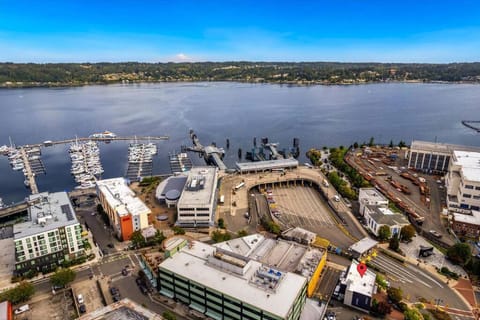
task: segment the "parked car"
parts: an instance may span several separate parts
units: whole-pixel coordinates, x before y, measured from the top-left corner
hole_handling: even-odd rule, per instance
[[[25,305],[23,305],[18,308],[14,311],[14,314],[17,315],[25,312],[29,310],[29,305],[27,304]]]
[[[106,245],[108,246],[106,247],[112,248],[113,250],[114,246],[112,243],[110,243]]]
[[[140,285],[144,285],[144,284],[141,278],[136,278],[135,280],[137,285],[140,286]]]
[[[110,288],[110,292],[113,296],[114,295],[118,294],[118,289],[116,287],[112,287]]]
[[[434,230],[431,230],[429,231],[430,233],[431,234],[437,238],[441,238],[442,236],[441,234]]]
[[[82,294],[78,294],[77,296],[77,300],[79,304],[83,304],[84,303],[84,299]]]
[[[128,274],[128,270],[124,268],[123,268],[121,272],[123,276],[127,276]]]
[[[79,306],[79,310],[81,314],[85,313],[86,312],[86,308],[84,304],[82,304]]]

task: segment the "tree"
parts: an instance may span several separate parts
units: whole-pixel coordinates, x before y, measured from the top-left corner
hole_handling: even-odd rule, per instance
[[[144,237],[141,232],[141,231],[138,230],[133,232],[130,239],[135,248],[142,248],[146,246],[146,241]]]
[[[162,315],[166,320],[176,320],[176,315],[171,312],[167,310],[168,311],[164,311]]]
[[[390,140],[389,147],[389,148],[393,148],[394,146],[393,140]]]
[[[387,289],[387,294],[390,300],[395,304],[399,303],[402,299],[403,297],[403,293],[401,288],[399,288],[391,287]]]
[[[386,225],[382,225],[379,229],[378,234],[379,239],[382,241],[384,241],[388,240],[391,236],[391,232],[390,227]]]
[[[225,223],[223,218],[219,218],[218,221],[218,227],[222,229],[225,229],[226,228]]]
[[[63,269],[59,269],[51,276],[50,280],[53,286],[55,286],[64,287],[75,279],[76,275],[76,272],[68,268],[61,268]]]
[[[173,226],[175,227],[172,227],[172,231],[173,230],[175,235],[183,235],[185,234],[185,230],[182,228],[177,226]]]
[[[372,147],[374,144],[374,137],[372,136],[369,141],[368,146]]]
[[[26,281],[21,281],[16,287],[3,292],[0,295],[0,301],[4,301],[7,300],[11,302],[12,304],[16,304],[22,302],[28,301],[35,292],[35,290],[34,286],[30,283]]]
[[[413,237],[414,237],[416,232],[414,227],[411,225],[407,225],[401,228],[401,240],[408,242],[410,242]]]
[[[397,236],[394,236],[390,238],[389,245],[389,249],[390,249],[396,252],[399,250],[399,240]]]
[[[457,264],[464,265],[468,262],[471,257],[471,249],[469,245],[465,243],[456,243],[456,244],[450,247],[447,252],[447,257],[453,262]]]
[[[237,233],[238,238],[239,237],[243,237],[248,235],[248,232],[246,230],[242,229],[243,230],[239,230]]]
[[[414,308],[410,308],[412,309],[409,309],[404,312],[404,319],[407,320],[423,320],[424,318],[423,316],[418,309]]]
[[[386,315],[387,314],[391,313],[392,309],[392,308],[391,304],[387,303],[388,302],[382,301],[379,302],[375,299],[373,299],[372,304],[372,312],[377,315],[382,317]]]
[[[353,146],[356,150],[359,146],[358,142],[354,142]]]
[[[229,233],[223,233],[222,231],[218,230],[214,231],[213,231],[211,235],[212,240],[216,243],[221,242],[227,241],[231,239],[231,237]]]

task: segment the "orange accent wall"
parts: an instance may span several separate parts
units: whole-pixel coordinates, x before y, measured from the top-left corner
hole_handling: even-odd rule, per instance
[[[131,236],[133,232],[132,218],[131,215],[127,215],[120,218],[120,224],[122,236],[123,240],[130,240]]]

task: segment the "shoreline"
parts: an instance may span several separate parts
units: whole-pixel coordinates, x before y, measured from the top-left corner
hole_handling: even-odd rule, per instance
[[[10,83],[6,82],[0,84],[0,89],[14,89],[37,88],[70,88],[92,86],[103,86],[117,84],[123,84],[127,85],[134,84],[147,84],[170,83],[219,83],[217,82],[234,83],[263,84],[292,86],[296,87],[311,86],[346,86],[361,85],[384,84],[396,83],[413,84],[452,84],[475,85],[480,84],[478,81],[441,81],[419,80],[405,80],[401,81],[397,80],[377,81],[332,82],[316,81],[279,81],[257,80],[211,80],[207,79],[191,80],[179,80],[129,80],[125,81],[121,80],[104,82],[68,83],[41,83],[35,82],[26,83],[22,82]]]

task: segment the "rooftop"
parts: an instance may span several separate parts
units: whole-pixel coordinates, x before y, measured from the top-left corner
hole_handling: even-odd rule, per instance
[[[242,171],[259,171],[263,170],[276,169],[289,168],[298,167],[298,161],[295,159],[279,159],[277,160],[260,161],[254,162],[236,163],[237,170]]]
[[[480,182],[480,152],[477,152],[454,151],[454,160],[453,158],[455,164],[461,166],[462,176],[463,174],[464,179],[471,181],[476,181]]]
[[[480,225],[480,212],[475,210],[473,210],[471,211],[472,215],[453,212],[454,218],[455,221],[469,224],[474,225]]]
[[[171,176],[164,180],[160,183],[156,190],[156,198],[160,200],[160,199],[164,199],[167,193],[172,190],[182,191],[187,181],[187,175],[185,173],[174,176]]]
[[[62,227],[77,224],[78,222],[73,208],[69,198],[66,192],[51,193],[45,192],[29,196],[28,201],[30,205],[29,208],[29,221],[21,223],[15,224],[13,231],[15,240]]]
[[[360,191],[360,193],[365,194],[370,200],[383,201],[387,201],[387,198],[379,191],[375,188],[361,188]]]
[[[399,225],[410,224],[406,217],[401,214],[395,213],[388,208],[384,207],[372,206],[367,206],[374,212],[369,214],[373,220],[374,219],[377,224],[384,225],[392,226]]]
[[[247,259],[248,261],[244,269],[244,274],[227,271],[207,262],[215,253],[217,249],[214,247],[200,242],[194,241],[191,246],[186,246],[171,258],[164,261],[159,268],[170,271],[192,280],[202,285],[230,296],[256,307],[283,318],[286,317],[293,303],[301,291],[306,282],[305,278],[299,275],[287,272],[285,273],[266,267],[259,262]],[[274,291],[264,284],[268,277],[268,282],[275,283]],[[240,268],[236,265],[232,265],[233,268]]]
[[[480,148],[478,147],[458,145],[453,144],[439,143],[423,141],[416,140],[411,143],[411,150],[418,149],[429,152],[434,152],[448,154],[452,154],[454,150],[463,151],[476,152],[480,152]]]
[[[308,248],[295,242],[279,239],[278,240],[267,238],[260,234],[254,234],[247,236],[230,240],[216,244],[214,246],[249,258],[254,260],[279,269],[290,272],[295,272],[309,278],[318,265],[324,253],[321,249]]]
[[[365,237],[352,245],[352,246],[349,247],[349,250],[356,252],[361,255],[367,251],[371,249],[377,245],[378,243],[377,241],[369,237]]]
[[[99,190],[105,196],[106,200],[110,205],[111,207],[115,208],[119,216],[122,216],[130,214],[134,216],[151,212],[149,208],[142,202],[128,186],[124,178],[114,178],[110,179],[100,180],[96,182]]]
[[[312,243],[314,240],[315,242],[316,234],[314,233],[299,227],[294,227],[296,228],[291,228],[287,230],[282,233],[283,236],[293,240],[308,243]]]
[[[79,317],[78,320],[161,320],[165,318],[143,307],[127,298],[125,298],[117,302],[101,308]]]
[[[217,177],[217,167],[204,166],[202,167],[193,167],[188,173],[188,177],[181,196],[178,202],[178,207],[186,207],[209,206],[212,202],[215,191],[215,185]]]
[[[346,290],[359,293],[366,296],[372,296],[375,292],[375,286],[376,274],[373,272],[367,269],[366,273],[362,277],[357,270],[357,266],[359,262],[353,259],[348,271],[345,280],[344,280],[347,286]]]

